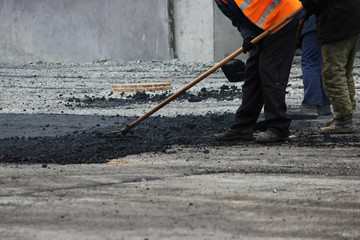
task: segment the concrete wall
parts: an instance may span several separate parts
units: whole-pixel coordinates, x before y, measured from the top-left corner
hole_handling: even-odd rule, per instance
[[[242,47],[242,38],[238,30],[233,26],[231,22],[218,8],[214,2],[214,60],[219,61],[230,55],[232,53]],[[239,59],[245,60],[247,55],[242,54],[237,57]]]
[[[241,47],[242,40],[237,30],[232,26],[230,21],[219,10],[213,0],[131,0],[129,5],[129,0],[0,0],[0,62],[17,63],[42,61],[51,62],[91,62],[101,60],[109,60],[117,62],[123,62],[135,60],[169,60],[175,57],[182,61],[219,61]],[[241,54],[238,58],[245,60],[246,56]]]
[[[179,60],[186,61],[192,60],[199,61],[209,61],[214,59],[214,41],[213,36],[214,32],[213,23],[213,0],[204,0],[200,1],[186,0],[173,0],[174,24],[175,48],[176,55]]]
[[[17,63],[42,61],[49,62],[92,62],[100,60],[109,60],[117,62],[136,60],[169,60],[175,57],[182,61],[219,61],[240,47],[241,43],[240,35],[230,22],[218,9],[213,0],[131,0],[129,5],[129,0],[0,0],[0,62]]]
[[[9,62],[45,61],[54,62],[88,62],[107,59],[115,61],[146,60],[167,60],[173,58],[169,21],[168,0],[109,0],[0,0],[0,62]]]
[[[200,1],[184,0],[173,0],[174,18],[175,53],[178,59],[184,61],[217,61],[221,60],[242,46],[242,39],[236,28],[232,26],[231,21],[223,15],[216,5],[214,0],[204,0]]]

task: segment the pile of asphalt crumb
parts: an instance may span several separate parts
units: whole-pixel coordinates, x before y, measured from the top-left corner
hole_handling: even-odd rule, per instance
[[[184,115],[173,117],[168,117],[160,116],[150,117],[134,128],[135,134],[121,135],[116,138],[103,138],[99,137],[98,132],[105,132],[120,131],[123,126],[115,125],[106,127],[96,131],[90,129],[86,131],[70,133],[62,136],[50,137],[35,137],[23,138],[15,137],[0,139],[0,163],[6,163],[29,164],[35,163],[48,164],[77,164],[104,163],[112,159],[116,159],[129,155],[138,154],[146,152],[159,152],[166,154],[169,147],[173,145],[184,147],[197,147],[201,149],[220,146],[239,145],[246,147],[257,143],[251,142],[243,142],[239,141],[231,142],[219,142],[214,138],[213,134],[226,130],[232,121],[235,115],[230,113],[221,115],[209,114],[203,116],[193,115]],[[292,133],[297,136],[285,142],[273,143],[268,145],[273,146],[280,146],[284,145],[288,146],[320,148],[343,147],[345,143],[347,146],[360,147],[360,135],[354,134],[333,136],[317,134],[318,122],[304,121],[293,121],[291,128]],[[122,117],[121,122],[129,123],[137,118]]]
[[[41,163],[68,164],[97,163],[102,163],[106,162],[110,159],[114,159],[133,154],[138,154],[144,152],[157,152],[162,151],[172,144],[189,145],[200,144],[214,142],[212,138],[212,134],[221,130],[221,126],[225,126],[233,117],[232,115],[224,115],[220,116],[214,115],[199,116],[189,115],[171,118],[160,116],[154,117],[150,117],[136,127],[134,135],[128,134],[124,136],[121,135],[117,138],[103,138],[99,137],[98,132],[105,132],[120,131],[123,126],[119,128],[119,124],[100,129],[66,134],[67,135],[52,137],[35,137],[23,138],[15,137],[0,139],[0,162],[7,163],[18,163],[22,164]],[[127,123],[131,122],[137,118],[121,117],[116,117],[120,122]]]
[[[159,103],[163,101],[173,94],[169,92],[165,92],[161,94],[154,94],[143,92],[138,92],[134,94],[126,96],[122,93],[121,98],[111,98],[100,97],[86,96],[82,99],[74,97],[66,100],[65,106],[72,108],[74,107],[81,108],[110,108],[129,105],[132,104]],[[241,99],[242,95],[242,90],[235,86],[224,85],[218,90],[208,90],[204,87],[196,94],[186,92],[180,95],[175,101],[201,102],[207,99],[214,99],[220,101],[228,100]]]

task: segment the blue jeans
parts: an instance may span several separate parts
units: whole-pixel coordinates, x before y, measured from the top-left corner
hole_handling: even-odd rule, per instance
[[[304,92],[304,98],[301,105],[314,106],[323,106],[330,105],[330,101],[327,96],[324,90],[322,80],[322,65],[321,44],[315,42],[316,35],[316,31],[311,32],[307,33],[303,36],[302,49],[302,59],[301,63],[303,76]]]

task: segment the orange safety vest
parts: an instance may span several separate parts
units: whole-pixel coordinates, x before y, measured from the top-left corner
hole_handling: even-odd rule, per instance
[[[289,15],[296,10],[302,6],[299,0],[234,0],[237,5],[244,14],[246,16],[255,24],[259,27],[265,30],[269,28],[288,16]],[[227,0],[222,0],[223,2],[227,4]]]

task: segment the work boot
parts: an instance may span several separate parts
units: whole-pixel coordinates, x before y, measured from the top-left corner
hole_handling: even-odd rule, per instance
[[[333,118],[333,119],[327,122],[326,123],[325,125],[326,127],[331,125],[334,124],[335,120],[335,118]]]
[[[325,105],[323,106],[317,106],[317,111],[319,116],[327,116],[332,114],[330,105]]]
[[[275,133],[270,130],[266,130],[265,132],[261,132],[255,139],[256,142],[265,143],[270,143],[282,141],[288,139],[288,137],[281,136]]]
[[[229,129],[228,131],[214,135],[217,140],[222,141],[226,141],[243,140],[248,141],[253,140],[253,129],[251,128],[247,128],[249,129]]]
[[[302,104],[299,108],[295,109],[290,109],[287,111],[287,115],[291,118],[296,120],[296,119],[300,120],[301,119],[314,119],[318,117],[318,110],[317,106],[303,105]]]
[[[318,131],[322,134],[331,134],[350,133],[354,133],[357,129],[357,128],[354,124],[352,115],[337,119],[336,117],[333,121],[332,121],[326,124],[327,126],[320,128],[320,131]]]

